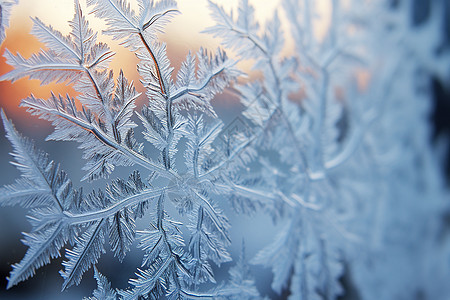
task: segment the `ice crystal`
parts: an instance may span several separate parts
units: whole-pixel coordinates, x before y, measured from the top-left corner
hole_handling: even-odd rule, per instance
[[[235,83],[243,73],[221,48],[214,52],[202,48],[195,54],[189,53],[175,76],[167,53],[167,45],[157,40],[165,25],[179,13],[175,0],[139,0],[136,12],[126,0],[86,0],[93,15],[106,21],[105,33],[136,54],[147,101],[138,113],[136,101],[141,95],[121,70],[115,77],[109,66],[114,54],[106,44],[97,41],[97,33],[90,27],[77,0],[67,37],[35,17],[32,32],[47,48],[28,58],[6,51],[5,58],[15,68],[2,76],[0,80],[39,79],[42,83],[67,82],[79,93],[76,97],[55,95],[46,100],[30,96],[21,103],[29,112],[53,123],[54,130],[47,139],[78,142],[86,163],[84,180],[108,179],[118,165],[128,167],[129,178],[112,180],[102,189],[84,193],[58,165],[19,133],[2,110],[5,132],[13,147],[14,164],[23,175],[0,190],[0,205],[27,207],[32,228],[23,241],[29,248],[22,261],[14,265],[8,281],[8,289],[27,279],[65,249],[62,290],[80,283],[85,272],[93,266],[97,287],[90,299],[263,299],[249,264],[264,266],[273,272],[272,289],[277,294],[287,293],[290,299],[336,299],[346,292],[341,280],[348,277],[364,299],[412,299],[419,293],[430,299],[445,299],[450,293],[446,279],[450,269],[440,267],[440,259],[450,254],[448,243],[437,238],[443,225],[439,218],[448,205],[443,200],[448,194],[443,185],[433,147],[429,143],[430,88],[421,78],[432,75],[449,78],[450,53],[434,51],[439,43],[439,3],[435,4],[431,20],[413,28],[409,23],[410,4],[405,1],[394,7],[387,1],[327,1],[331,8],[330,23],[322,39],[315,33],[316,1],[284,0],[283,5],[263,27],[257,22],[252,5],[246,0],[241,0],[236,16],[210,0],[209,9],[216,24],[204,31],[221,39],[224,47],[242,60],[252,59],[261,76]],[[241,215],[267,214],[280,226],[274,240],[249,258],[243,243],[240,254],[232,253],[231,227]],[[144,253],[142,263],[125,290],[116,290],[96,266],[108,244],[115,257],[122,262],[134,244]],[[210,101],[232,83],[245,107],[241,117],[225,127]],[[239,257],[229,270],[229,278],[218,280],[214,271]],[[13,1],[0,1],[2,30],[7,23],[6,12]],[[285,55],[283,51],[288,36],[296,43],[293,55]],[[290,33],[282,32],[282,22],[289,22]],[[143,219],[147,227],[138,228],[137,219]],[[138,129],[146,141],[134,137]],[[230,206],[239,214],[230,216]],[[432,277],[437,267],[438,280]]]

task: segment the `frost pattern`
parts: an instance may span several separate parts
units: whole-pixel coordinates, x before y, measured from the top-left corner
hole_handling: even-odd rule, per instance
[[[2,43],[6,36],[5,32],[5,28],[9,26],[9,20],[12,6],[17,4],[19,0],[1,0],[0,3],[0,43]]]
[[[8,289],[27,279],[64,249],[63,290],[80,283],[85,272],[93,266],[98,286],[90,299],[261,299],[249,263],[262,265],[273,271],[272,290],[279,294],[289,289],[289,299],[335,299],[345,293],[341,278],[350,278],[364,299],[413,299],[418,292],[431,299],[444,299],[450,292],[444,278],[449,275],[439,260],[449,255],[449,245],[437,239],[440,227],[439,214],[447,207],[443,199],[447,196],[429,139],[428,114],[431,108],[429,87],[421,78],[432,75],[449,78],[450,53],[434,51],[439,42],[439,8],[437,3],[429,22],[415,29],[408,22],[409,2],[390,7],[388,1],[330,0],[331,24],[321,39],[315,32],[315,17],[320,15],[314,1],[283,0],[284,13],[277,11],[263,27],[256,22],[253,7],[245,0],[240,0],[237,17],[210,1],[209,6],[216,25],[204,31],[222,39],[224,47],[235,53],[240,60],[254,59],[254,68],[261,71],[260,79],[236,82],[241,73],[222,48],[212,52],[202,48],[195,54],[189,53],[175,77],[165,45],[157,36],[178,12],[176,2],[171,0],[138,0],[138,10],[134,11],[126,0],[86,0],[93,14],[106,21],[107,28],[104,32],[136,54],[139,60],[138,69],[148,100],[138,113],[135,101],[140,95],[122,71],[115,78],[108,66],[114,55],[107,45],[97,41],[97,34],[90,28],[77,0],[70,34],[66,36],[35,18],[32,32],[48,48],[27,58],[5,51],[5,57],[14,70],[2,76],[0,80],[39,79],[41,83],[68,82],[80,94],[76,97],[53,95],[47,100],[30,96],[20,103],[31,113],[52,122],[55,130],[47,139],[78,142],[86,160],[84,181],[109,178],[117,165],[130,167],[129,179],[114,179],[102,189],[86,193],[75,187],[65,172],[43,152],[35,148],[32,142],[18,133],[2,110],[2,118],[7,136],[13,147],[14,164],[22,173],[21,179],[0,189],[0,205],[28,207],[32,231],[25,234],[24,242],[29,248],[22,261],[14,265],[8,281]],[[239,214],[267,214],[282,227],[272,242],[248,260],[244,245],[226,280],[218,282],[213,270],[232,261],[230,228],[234,216],[227,216],[223,210],[230,205]],[[114,255],[122,262],[135,241],[144,254],[141,265],[125,290],[114,290],[96,266],[107,242]],[[224,126],[211,104],[212,98],[233,83],[245,108],[239,126]],[[285,43],[281,15],[288,18],[296,49],[292,56],[281,54]],[[136,220],[145,217],[147,228],[137,228]],[[146,142],[137,141],[134,131],[140,129]],[[425,36],[428,42],[415,47]]]
[[[434,214],[445,207],[444,199],[448,194],[439,178],[439,168],[433,160],[434,150],[429,146],[427,116],[431,108],[428,83],[416,84],[427,74],[437,75],[448,81],[450,73],[439,63],[449,64],[450,55],[446,51],[437,56],[434,51],[439,45],[440,4],[436,3],[429,23],[417,28],[410,28],[408,16],[412,4],[402,1],[397,8],[389,7],[389,1],[328,1],[332,8],[331,24],[322,38],[316,35],[314,18],[319,14],[314,1],[284,0],[283,5],[297,49],[292,57],[281,56],[284,40],[278,12],[266,23],[263,32],[254,17],[254,8],[245,0],[241,0],[236,17],[210,0],[209,6],[216,25],[204,31],[222,39],[223,46],[232,50],[242,59],[255,59],[254,67],[262,72],[264,78],[236,86],[246,110],[242,113],[253,125],[253,136],[236,148],[243,149],[254,148],[258,154],[252,162],[253,176],[243,169],[236,172],[263,181],[266,188],[259,185],[252,189],[247,185],[235,185],[234,192],[243,196],[266,200],[262,208],[275,219],[281,219],[285,225],[273,242],[258,253],[251,262],[271,268],[273,273],[272,289],[279,293],[290,288],[289,299],[335,299],[344,293],[341,281],[345,271],[364,299],[412,299],[419,292],[428,299],[444,299],[449,292],[442,281],[432,282],[422,275],[438,261],[430,262],[435,247],[448,255],[447,244],[436,242],[436,232],[424,221],[439,217]],[[448,270],[441,269],[440,278],[448,278]],[[416,36],[427,31],[428,38]],[[276,156],[264,154],[276,152]]]

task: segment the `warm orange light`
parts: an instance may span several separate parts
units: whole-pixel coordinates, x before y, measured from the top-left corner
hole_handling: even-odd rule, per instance
[[[73,18],[74,10],[74,0],[39,0],[39,5],[36,4],[36,0],[21,0],[19,4],[13,7],[10,22],[10,28],[6,31],[7,37],[1,48],[2,56],[6,47],[13,53],[19,52],[23,57],[29,57],[32,53],[36,53],[44,46],[35,37],[30,34],[32,23],[30,17],[37,17],[47,24],[52,26],[66,35],[71,31],[68,22]],[[220,41],[200,32],[209,26],[215,25],[210,15],[207,0],[178,0],[178,7],[181,14],[175,17],[161,36],[162,40],[168,43],[168,55],[176,71],[189,51],[195,53],[201,46],[213,51],[220,46]],[[56,94],[68,93],[75,95],[73,89],[62,83],[39,86],[39,81],[25,78],[12,84],[8,82],[0,82],[0,106],[5,107],[9,111],[17,112],[19,101],[32,93],[38,97],[49,98],[51,90]],[[116,76],[122,68],[128,78],[137,82],[138,90],[143,91],[143,89],[139,84],[139,76],[136,69],[137,60],[133,52],[131,53],[109,37],[101,34],[101,30],[105,28],[104,21],[95,18],[87,7],[85,1],[81,0],[80,3],[85,15],[90,22],[90,26],[99,32],[99,40],[107,43],[116,54],[110,66]],[[267,19],[271,19],[275,11],[279,13],[287,45],[284,53],[293,51],[293,40],[288,36],[289,26],[281,6],[279,0],[249,0],[255,8],[255,16],[262,28]],[[328,25],[326,19],[330,17],[325,14],[320,19],[316,18],[314,22],[315,29],[317,36],[324,35]],[[216,3],[222,6],[228,11],[233,10],[236,17],[239,0],[215,0]],[[324,12],[329,11],[328,1],[318,0],[315,5],[317,9]],[[0,57],[0,75],[5,73],[12,68],[5,64],[5,59]],[[238,67],[249,73],[253,62],[241,62]],[[137,9],[136,1],[130,1],[133,8]],[[233,58],[233,52],[228,54]]]

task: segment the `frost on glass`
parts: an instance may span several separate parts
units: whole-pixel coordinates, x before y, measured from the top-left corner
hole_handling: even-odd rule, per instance
[[[0,43],[2,43],[6,36],[5,31],[6,27],[10,26],[9,25],[10,11],[12,6],[18,3],[18,0],[0,0]]]
[[[330,24],[320,36],[316,31],[318,11],[315,1],[284,0],[271,19],[261,26],[254,16],[255,8],[243,0],[234,14],[209,1],[209,9],[216,24],[203,31],[220,39],[225,49],[209,50],[202,48],[196,53],[189,53],[176,75],[167,56],[167,45],[157,38],[168,22],[179,13],[175,0],[139,0],[136,12],[125,0],[86,0],[92,14],[106,21],[105,33],[136,54],[145,95],[140,94],[122,71],[115,75],[108,67],[115,55],[106,44],[97,41],[98,34],[90,27],[77,0],[68,37],[34,17],[32,33],[47,47],[28,59],[5,50],[5,58],[15,68],[0,79],[14,81],[24,77],[40,80],[42,84],[66,81],[79,93],[76,97],[52,94],[48,100],[30,96],[20,102],[30,113],[51,122],[55,129],[47,139],[78,142],[85,161],[83,181],[91,182],[104,177],[110,182],[101,190],[82,190],[49,156],[20,134],[2,110],[5,132],[13,148],[13,163],[23,175],[0,190],[0,205],[27,207],[32,232],[24,233],[24,242],[29,248],[22,260],[12,266],[8,289],[33,276],[39,268],[65,253],[62,265],[63,290],[80,283],[85,272],[93,267],[98,287],[88,299],[258,299],[266,297],[251,270],[257,264],[273,274],[270,284],[274,293],[294,299],[334,299],[349,294],[342,282],[350,282],[362,299],[412,299],[421,295],[428,299],[446,299],[449,295],[449,241],[438,237],[445,228],[442,216],[449,206],[435,149],[429,144],[430,128],[428,118],[432,105],[428,76],[450,79],[450,53],[434,51],[440,45],[441,5],[435,2],[429,21],[413,27],[410,23],[411,4],[404,0],[393,6],[390,1],[330,0]],[[240,217],[258,215],[270,216],[279,229],[274,239],[252,256],[247,255],[244,242],[233,240],[229,230]],[[143,258],[127,289],[115,289],[97,267],[100,256],[109,249],[121,263],[135,245],[143,252]],[[232,84],[245,108],[234,124],[223,124],[210,101]],[[261,75],[249,80],[224,51],[233,52],[239,61],[250,60]],[[109,179],[117,166],[129,167],[129,178]],[[12,1],[0,1],[4,29],[8,8]],[[293,39],[296,49],[285,55],[285,38]],[[217,271],[226,266],[229,274],[218,279]],[[147,98],[142,108],[136,108],[137,97]],[[142,229],[137,224],[140,219],[147,225]],[[290,31],[281,31],[286,22]]]

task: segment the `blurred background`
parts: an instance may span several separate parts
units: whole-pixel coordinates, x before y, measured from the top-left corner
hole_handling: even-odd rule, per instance
[[[19,262],[27,250],[20,240],[21,233],[29,230],[24,210],[16,207],[12,208],[0,208],[0,299],[78,299],[90,295],[95,286],[92,269],[86,273],[80,286],[71,288],[61,295],[60,290],[62,279],[58,274],[62,259],[53,260],[51,264],[41,268],[33,278],[6,291],[6,279],[11,269],[11,264]],[[13,83],[0,81],[0,105],[22,134],[33,138],[39,148],[49,153],[51,158],[60,163],[77,186],[83,175],[80,166],[84,164],[76,143],[44,142],[45,137],[52,131],[48,123],[31,116],[23,108],[19,108],[20,100],[27,97],[32,93],[37,97],[48,98],[51,93],[76,95],[72,88],[63,83],[40,86],[38,81],[25,78]],[[11,67],[6,64],[3,55],[5,48],[14,53],[18,52],[27,59],[32,53],[36,53],[44,46],[35,37],[30,34],[32,23],[30,16],[39,18],[46,24],[51,25],[65,35],[69,33],[68,21],[72,19],[74,7],[73,0],[19,0],[19,4],[13,7],[9,27],[6,32],[7,36],[0,49],[0,75],[10,71]],[[199,33],[206,27],[214,24],[208,12],[207,0],[178,0],[178,6],[181,14],[175,17],[160,37],[167,45],[168,55],[176,72],[189,51],[195,53],[201,46],[213,51],[219,46],[219,42],[208,35]],[[430,118],[434,128],[434,138],[437,142],[443,136],[448,136],[450,129],[450,82],[443,82],[431,77],[434,91],[435,112]],[[137,250],[132,251],[121,265],[109,252],[100,259],[100,271],[109,277],[114,287],[127,288],[127,279],[134,274],[142,259],[142,254]],[[246,236],[252,237],[255,241],[247,241],[247,252],[250,257],[263,245],[270,241],[276,228],[270,225],[265,232],[249,225],[253,222],[260,224],[272,222],[261,215],[257,220],[246,217],[239,218],[241,224],[233,220],[232,236],[235,247],[239,248],[243,235],[242,228],[246,228]],[[126,76],[135,82],[138,90],[143,91],[136,68],[137,60],[135,56],[110,38],[99,35],[99,39],[109,45],[116,54],[111,66],[116,76],[122,68]],[[444,13],[447,19],[442,30],[443,40],[442,51],[450,51],[450,0],[409,0],[414,2],[414,10],[411,16],[412,27],[428,20],[431,2],[442,1],[446,4]],[[229,123],[240,114],[242,108],[237,98],[232,92],[228,91],[214,99],[213,104],[219,116],[225,124]],[[0,185],[12,183],[20,174],[9,162],[11,148],[1,127],[0,132]],[[279,0],[254,0],[250,3],[256,6],[256,18],[262,23],[279,7]],[[264,282],[270,282],[270,272],[260,272],[259,267],[252,267],[262,293],[273,299],[283,299],[286,295],[276,296]],[[105,26],[103,22],[93,17],[86,8],[85,1],[81,0],[81,6],[90,23],[91,27],[100,32]],[[227,10],[236,9],[239,0],[214,0],[220,5],[224,6]],[[258,76],[250,70],[251,62],[240,62],[238,66],[251,76]],[[446,165],[447,174],[450,173],[449,147],[443,147],[447,158],[442,163]],[[119,168],[111,178],[127,177],[128,173]],[[324,16],[328,14],[326,1],[317,1]],[[287,42],[285,53],[293,52],[293,42],[285,35]],[[96,181],[94,186],[104,186],[107,181]],[[137,106],[141,106],[146,97],[141,96]],[[288,25],[283,23],[283,28],[286,33]],[[325,20],[322,25],[324,31],[327,25]],[[351,287],[347,287],[348,294],[352,293]],[[316,35],[321,34],[320,26]]]

